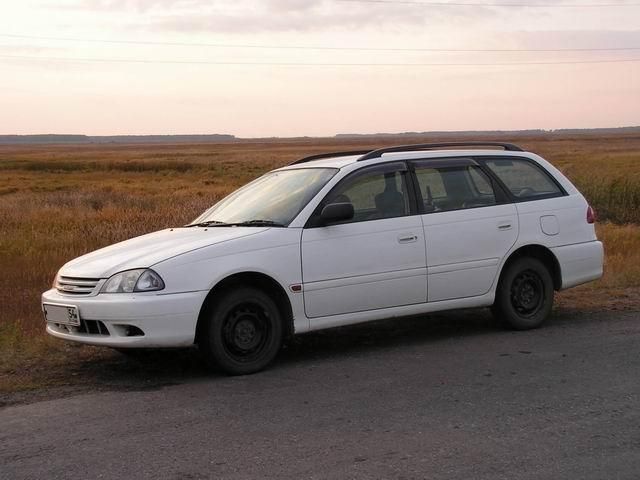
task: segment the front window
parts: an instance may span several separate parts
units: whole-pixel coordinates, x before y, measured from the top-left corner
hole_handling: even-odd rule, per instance
[[[287,226],[319,191],[335,174],[339,170],[331,168],[300,168],[270,172],[234,192],[216,204],[195,220],[192,224],[210,223],[229,224],[269,224]]]
[[[396,170],[382,170],[374,168],[363,173],[359,172],[332,191],[325,203],[340,203],[347,202],[352,204],[354,208],[354,217],[347,223],[383,219],[404,216],[409,214],[409,197],[406,185],[406,176],[404,171]]]

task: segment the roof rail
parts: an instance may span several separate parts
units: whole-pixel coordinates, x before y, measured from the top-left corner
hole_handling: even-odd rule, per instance
[[[386,147],[371,151],[361,156],[357,161],[362,161],[380,157],[386,153],[409,151],[416,150],[426,150],[439,148],[456,147],[474,147],[485,146],[500,147],[507,151],[515,151],[520,152],[524,151],[522,148],[514,144],[498,142],[449,142],[445,143],[440,143],[420,144],[406,145]]]
[[[364,155],[372,151],[370,150],[360,150],[356,151],[348,151],[327,153],[317,154],[305,157],[295,161],[288,165],[294,165],[304,163],[311,161],[325,158],[329,158],[356,155]]]

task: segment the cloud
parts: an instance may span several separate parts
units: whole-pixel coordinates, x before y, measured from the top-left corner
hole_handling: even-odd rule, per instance
[[[464,20],[477,20],[491,15],[490,8],[453,9],[446,7],[432,7],[428,8],[418,5],[363,4],[330,0],[266,0],[258,2],[249,0],[230,1],[226,0],[209,1],[205,0],[76,0],[73,9],[108,11],[114,13],[136,12],[145,14],[139,23],[154,31],[189,33],[236,33],[241,34],[291,32],[310,32],[328,30],[351,30],[372,27],[382,30],[423,27],[440,22],[454,22]],[[129,20],[132,27],[139,20]]]
[[[58,8],[62,7],[70,10],[93,11],[110,11],[114,12],[131,10],[141,12],[145,12],[158,9],[175,9],[196,8],[220,2],[211,1],[207,2],[200,0],[75,0],[68,4],[55,6]]]
[[[521,48],[619,48],[640,47],[640,30],[553,30],[549,31],[539,30],[533,31],[519,31],[509,35],[518,43]]]
[[[88,12],[108,13],[123,18],[112,24],[128,30],[134,29],[163,33],[259,34],[288,33],[310,33],[328,31],[354,32],[367,29],[374,32],[425,33],[435,30],[449,29],[448,35],[454,44],[456,37],[464,36],[469,32],[481,33],[484,28],[488,41],[493,36],[500,37],[500,32],[511,30],[522,31],[530,25],[544,26],[549,32],[549,37],[540,36],[539,32],[531,32],[529,40],[523,32],[521,38],[528,43],[560,41],[571,43],[571,39],[561,35],[565,25],[570,28],[578,24],[583,31],[598,30],[604,25],[612,25],[621,30],[636,27],[626,8],[589,10],[529,8],[536,4],[548,5],[550,0],[528,0],[521,7],[505,8],[483,7],[428,6],[416,4],[367,3],[333,0],[69,0],[65,7],[56,7]],[[514,41],[505,34],[504,39],[509,43]],[[575,24],[578,13],[581,23]],[[556,4],[571,4],[565,0]],[[579,34],[586,40],[587,34]]]
[[[58,47],[13,44],[0,44],[0,54],[5,55],[25,55],[44,54],[53,55],[66,51],[66,49]]]

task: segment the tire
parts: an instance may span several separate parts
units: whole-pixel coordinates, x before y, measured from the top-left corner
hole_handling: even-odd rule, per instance
[[[495,303],[492,308],[493,315],[507,326],[516,330],[526,330],[540,327],[549,316],[553,307],[554,293],[553,280],[549,271],[543,262],[534,258],[524,257],[516,260],[508,265],[501,275],[496,293]]]
[[[205,362],[209,368],[222,371],[230,375],[244,375],[257,372],[268,366],[275,358],[281,347],[283,339],[283,327],[282,316],[276,303],[263,291],[247,287],[223,291],[220,298],[205,315],[199,342],[199,348]]]

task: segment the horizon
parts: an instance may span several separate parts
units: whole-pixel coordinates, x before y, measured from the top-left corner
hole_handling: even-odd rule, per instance
[[[162,133],[144,134],[132,133],[93,135],[81,133],[32,133],[22,134],[0,133],[0,143],[8,137],[72,137],[95,138],[134,137],[230,137],[229,140],[279,139],[295,139],[299,138],[322,139],[327,139],[352,136],[356,137],[395,136],[453,135],[482,134],[548,134],[572,132],[596,132],[604,130],[609,131],[614,130],[623,132],[630,130],[640,130],[640,125],[625,125],[623,126],[609,126],[578,128],[564,128],[550,129],[538,128],[511,130],[506,129],[484,130],[442,130],[420,131],[388,132],[338,132],[333,134],[318,136],[307,135],[289,136],[246,137],[224,132],[210,133]]]

